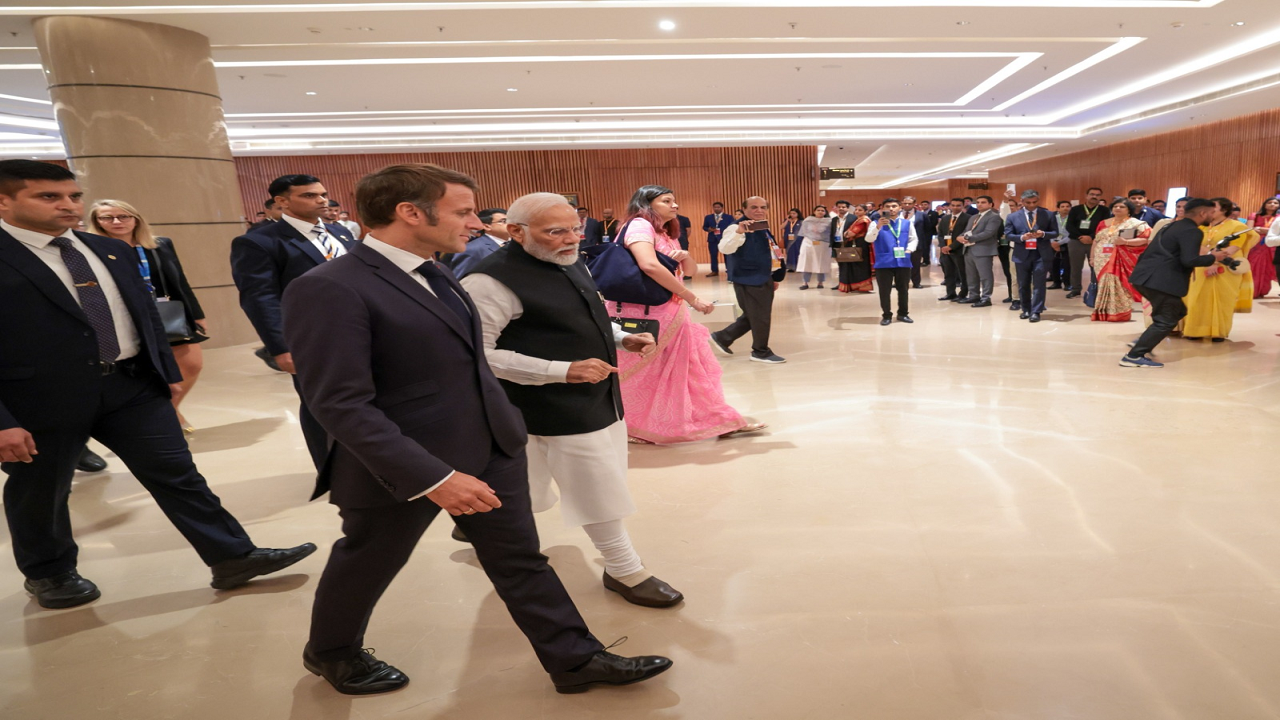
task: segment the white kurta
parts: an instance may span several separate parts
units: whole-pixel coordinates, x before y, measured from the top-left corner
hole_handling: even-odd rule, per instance
[[[627,431],[625,421],[619,420],[610,426],[594,432],[559,436],[530,436],[527,448],[530,488],[533,512],[542,512],[556,505],[558,487],[563,521],[571,527],[619,520],[636,512],[627,484]],[[495,347],[504,327],[523,314],[523,307],[515,293],[491,276],[471,273],[460,282],[474,300],[481,320],[487,361],[497,378],[522,384],[537,385],[565,382],[570,363],[550,361]],[[615,340],[619,345],[626,334],[615,328]]]
[[[803,222],[798,235],[802,237],[797,266],[797,272],[805,272],[826,274],[831,273],[832,258],[830,240],[831,219],[827,218],[819,218],[811,216]]]

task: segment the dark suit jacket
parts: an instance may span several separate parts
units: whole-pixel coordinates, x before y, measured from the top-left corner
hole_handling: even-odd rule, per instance
[[[736,223],[731,212],[721,213],[720,223],[716,223],[714,213],[704,216],[703,231],[708,233],[709,239],[714,238],[718,241],[722,236],[723,231],[732,225]],[[712,234],[717,228],[721,234]]]
[[[464,252],[452,255],[447,263],[457,277],[461,278],[471,271],[479,261],[499,250],[501,246],[494,238],[486,234],[475,238],[469,241]]]
[[[972,216],[962,211],[960,215],[953,217],[949,212],[939,219],[937,226],[937,235],[939,247],[953,246],[953,250],[962,247],[956,240],[967,229]]]
[[[33,432],[59,427],[69,408],[79,409],[98,395],[103,376],[98,360],[98,347],[87,316],[53,271],[17,239],[0,229],[0,306],[6,309],[0,313],[0,429],[20,427]],[[122,241],[78,231],[76,235],[106,264],[121,294],[141,340],[138,361],[155,369],[166,384],[181,382],[181,374],[175,362],[153,300],[141,277],[136,250]]]
[[[837,215],[831,215],[831,224],[830,241],[832,244],[844,242],[844,234],[852,225],[856,218],[854,212],[850,212],[845,215],[843,220]]]
[[[374,507],[409,501],[455,470],[478,476],[488,464],[495,449],[512,458],[522,453],[527,437],[524,422],[485,361],[479,313],[462,287],[445,271],[451,285],[470,309],[471,323],[464,323],[446,304],[375,250],[358,243],[350,254],[336,259],[297,279],[285,292],[286,339],[293,350],[304,402],[336,443],[320,472],[313,499],[331,490],[331,502],[341,507]]]
[[[588,217],[583,222],[583,229],[584,237],[579,246],[584,248],[592,246],[601,243],[603,238],[603,225],[600,220]]]
[[[249,231],[233,240],[231,250],[232,275],[239,292],[241,306],[269,353],[274,356],[290,352],[284,337],[281,301],[285,289],[291,282],[310,270],[325,263],[324,257],[311,241],[282,219],[269,225]],[[355,241],[345,227],[325,223],[327,231],[341,242],[349,252]]]
[[[678,240],[682,248],[687,248],[688,244],[688,237],[691,226],[691,221],[688,217],[681,215],[677,215],[680,235]]]
[[[1052,214],[1044,208],[1037,207],[1033,227],[1029,227],[1026,209],[1020,209],[1011,213],[1005,224],[1005,235],[1013,246],[1012,259],[1016,262],[1021,263],[1029,261],[1036,253],[1046,262],[1052,262],[1055,251],[1051,243],[1057,240],[1057,223]],[[1028,249],[1026,242],[1021,239],[1021,235],[1034,230],[1044,231],[1045,235],[1037,239],[1035,251]]]
[[[1180,297],[1186,296],[1189,290],[1190,277],[1196,267],[1208,267],[1217,262],[1213,256],[1200,254],[1200,249],[1204,239],[1204,232],[1192,220],[1184,219],[1167,224],[1141,255],[1130,277],[1132,285],[1149,288]]]

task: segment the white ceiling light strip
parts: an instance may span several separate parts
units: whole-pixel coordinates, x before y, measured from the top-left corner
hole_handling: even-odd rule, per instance
[[[1083,61],[1072,66],[1039,84],[995,107],[994,111],[1003,111],[1060,83],[1072,77],[1128,50],[1143,42],[1147,38],[1137,37],[1128,37],[1120,39],[1115,43],[1102,51],[1091,56]]]
[[[959,161],[923,172],[896,179],[880,185],[856,187],[850,189],[886,189],[904,186],[932,176],[943,175],[962,168],[966,168],[979,164],[988,164],[993,161],[1036,150],[1050,145],[1052,143],[1027,144],[1023,143],[996,149],[991,151],[982,152]]]

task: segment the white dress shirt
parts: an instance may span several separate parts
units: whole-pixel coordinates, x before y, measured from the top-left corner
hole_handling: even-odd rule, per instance
[[[1278,218],[1270,227],[1264,241],[1268,247],[1280,247],[1280,218]]]
[[[330,234],[322,221],[312,224],[300,219],[291,216],[286,213],[282,213],[281,218],[293,227],[304,237],[310,240],[315,247],[319,250],[322,256],[327,256],[329,251],[316,233],[316,229],[326,234]],[[339,257],[347,252],[335,236],[334,240],[338,248],[333,257]]]
[[[413,253],[378,240],[369,233],[363,241],[364,245],[382,255],[397,267],[405,272],[414,280],[434,296],[434,292],[424,277],[416,270],[425,262],[435,262]],[[425,496],[439,487],[456,473],[456,469],[427,489],[411,498],[410,501],[416,500]]]
[[[19,228],[0,220],[0,228],[18,240],[55,273],[77,304],[82,305],[71,274],[63,260],[60,248],[51,244],[54,237],[65,237],[71,239],[72,245],[84,255],[106,297],[116,331],[120,352],[115,361],[131,358],[138,354],[141,344],[137,329],[112,274],[98,255],[77,237],[70,229],[56,236]],[[133,256],[119,258],[131,272],[137,272]]]
[[[462,279],[461,284],[471,297],[480,314],[486,358],[492,370],[498,378],[525,385],[541,385],[567,382],[567,375],[571,362],[547,360],[507,350],[496,349],[496,344],[502,332],[510,322],[522,316],[524,308],[517,295],[505,285],[488,275],[472,273]],[[613,328],[615,345],[620,348],[627,333],[614,323]]]

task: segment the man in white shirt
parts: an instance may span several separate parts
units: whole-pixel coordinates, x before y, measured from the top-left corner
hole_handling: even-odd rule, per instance
[[[665,608],[678,604],[684,596],[643,566],[621,521],[636,511],[627,486],[627,435],[616,365],[618,348],[646,356],[657,348],[651,334],[628,334],[613,324],[589,274],[579,261],[575,210],[560,194],[536,193],[519,198],[510,208],[507,227],[514,242],[479,262],[461,283],[475,301],[483,326],[485,357],[513,403],[521,410],[529,431],[529,478],[534,513],[546,510],[556,502],[553,479],[562,497],[562,514],[567,525],[582,526],[605,560],[604,586],[636,605]]]

